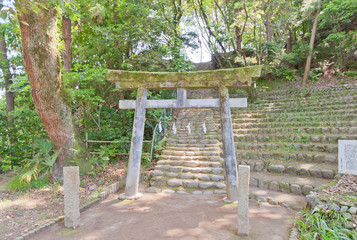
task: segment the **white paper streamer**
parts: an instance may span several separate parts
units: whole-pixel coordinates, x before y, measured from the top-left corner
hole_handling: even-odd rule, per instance
[[[189,134],[191,134],[191,132],[190,121],[189,124],[186,126],[188,130]]]
[[[204,122],[202,125],[204,133],[206,134],[207,130],[206,128],[205,121]]]
[[[159,131],[161,134],[162,130],[162,125],[160,120],[159,125]]]
[[[172,128],[174,134],[176,135],[177,132],[175,123],[174,121]]]

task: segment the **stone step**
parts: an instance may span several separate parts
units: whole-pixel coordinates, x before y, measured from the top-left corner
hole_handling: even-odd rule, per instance
[[[186,161],[188,160],[181,161],[183,160],[164,160],[162,159],[157,162],[157,165],[164,165],[177,166],[196,167],[222,167],[223,165],[223,160],[221,161],[206,161],[192,160]]]
[[[165,171],[177,173],[204,173],[215,174],[215,175],[224,173],[224,171],[222,167],[191,167],[179,166],[161,165],[156,165],[155,168],[155,170],[159,170],[163,172]]]
[[[320,152],[333,153],[338,153],[338,145],[336,144],[306,143],[296,143],[268,142],[237,142],[239,143],[235,143],[237,149],[250,150],[256,150],[258,149],[266,151],[275,150],[282,150],[291,152],[306,151]]]
[[[176,147],[181,148],[196,148],[200,149],[205,150],[212,148],[215,148],[220,146],[220,144],[219,142],[211,144],[200,144],[202,143],[191,144],[173,143],[172,144],[169,140],[173,140],[169,138],[167,144],[166,145],[167,148],[172,148]]]
[[[286,133],[295,134],[335,134],[333,135],[342,134],[348,134],[350,135],[357,134],[357,127],[337,127],[339,128],[333,127],[298,127],[280,128],[276,127],[278,128],[267,128],[263,129],[259,128],[253,129],[233,129],[233,131],[235,135],[242,134],[282,134]]]
[[[202,132],[203,133],[190,132],[192,133],[176,131],[178,132],[175,134],[171,133],[169,136],[170,138],[179,140],[183,141],[188,140],[199,140],[201,143],[203,139],[204,140],[218,139],[220,136],[221,135],[216,132],[212,133],[206,133],[206,134]]]
[[[217,139],[179,139],[171,138],[167,140],[168,144],[192,144],[190,145],[197,144],[215,144],[219,143],[219,140]]]
[[[343,127],[357,127],[357,121],[353,120],[349,121],[343,121],[335,119],[334,120],[318,121],[309,121],[305,122],[301,121],[273,122],[262,122],[240,123],[233,123],[233,128],[236,129],[245,129],[266,128],[275,128],[296,127]],[[357,116],[356,114],[356,118],[357,120]]]
[[[286,174],[280,174],[265,172],[251,172],[250,186],[257,187],[263,189],[268,189],[272,191],[288,193],[299,195],[307,195],[314,189],[326,184],[331,181],[331,179],[327,179],[311,177],[307,177],[293,176]]]
[[[268,202],[273,205],[279,205],[281,206],[290,208],[298,211],[302,210],[305,206],[306,205],[305,196],[286,193],[273,191],[266,189],[262,189],[255,187],[250,187],[250,198],[255,199],[258,201],[263,202],[267,201]]]
[[[357,135],[343,134],[330,134],[328,135],[318,134],[264,134],[255,135],[249,134],[235,134],[234,138],[236,142],[260,142],[264,141],[269,142],[280,142],[299,143],[306,142],[326,144],[337,144],[339,140],[343,139],[346,140],[352,140],[357,139]]]
[[[157,176],[151,178],[150,183],[151,186],[160,187],[179,188],[184,191],[184,189],[193,189],[197,189],[213,190],[211,191],[218,190],[224,190],[225,192],[226,185],[224,182],[204,181],[200,180],[172,178],[167,179],[165,176]]]
[[[338,168],[337,164],[333,164],[317,163],[313,162],[309,163],[304,163],[293,161],[285,161],[270,159],[266,161],[256,159],[252,159],[248,161],[241,160],[237,160],[238,165],[249,165],[251,170],[251,171],[262,172],[267,171],[273,173],[277,173],[281,174],[282,173],[299,176],[308,177],[310,176],[320,178],[332,179],[336,176],[338,172]]]
[[[305,98],[298,100],[300,101],[295,101],[291,99],[286,99],[286,101],[277,101],[273,102],[269,101],[262,101],[258,100],[254,103],[253,104],[249,104],[248,109],[251,110],[266,110],[284,108],[302,108],[314,106],[322,106],[320,107],[331,105],[339,104],[341,105],[346,104],[350,104],[357,101],[357,95],[348,95],[346,96],[335,97],[327,98],[315,98],[313,99],[309,98]]]
[[[268,118],[234,118],[233,117],[232,122],[236,124],[258,124],[256,123],[269,124],[274,123],[279,124],[283,124],[287,122],[315,122],[334,121],[336,122],[336,126],[342,126],[341,121],[353,121],[357,118],[357,114],[350,113],[352,114],[334,115],[323,115],[313,116],[309,117],[309,116],[298,117],[292,116],[288,116]]]
[[[236,152],[237,159],[247,160],[252,159],[262,159],[260,160],[274,159],[288,161],[310,162],[323,163],[337,164],[337,154],[314,152],[305,151],[287,152],[274,150],[268,151],[263,151],[257,150],[253,151],[245,150],[240,150]]]
[[[162,153],[162,155],[180,156],[220,156],[221,152],[222,151],[187,151],[169,150],[163,150]]]
[[[353,103],[352,105],[351,103],[345,104],[338,104],[338,106],[335,102],[334,104],[326,105],[322,106],[318,105],[309,106],[309,105],[298,107],[293,106],[291,105],[283,107],[278,108],[260,109],[240,109],[240,111],[234,112],[234,117],[236,113],[240,116],[244,114],[272,114],[291,113],[289,114],[296,113],[317,112],[322,112],[338,110],[347,109],[356,109],[357,105]]]
[[[181,161],[210,161],[208,162],[217,161],[223,161],[223,158],[220,156],[198,156],[200,155],[194,156],[181,156],[165,155],[161,155],[160,158],[160,160],[164,160]]]
[[[206,181],[219,182],[223,182],[225,178],[224,179],[224,175],[213,174],[195,173],[181,173],[165,171],[158,170],[154,170],[153,173],[153,178],[160,176],[165,177],[166,177],[167,180],[169,180],[173,178],[183,180],[189,180]]]
[[[219,146],[211,147],[200,147],[182,146],[173,145],[171,146],[167,146],[165,149],[169,151],[192,151],[199,152],[212,151],[221,152],[221,148]]]

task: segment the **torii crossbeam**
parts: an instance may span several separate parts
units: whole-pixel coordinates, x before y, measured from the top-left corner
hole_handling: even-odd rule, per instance
[[[129,159],[125,193],[119,198],[135,199],[141,196],[138,190],[142,149],[145,121],[145,108],[220,108],[221,124],[223,144],[223,151],[225,166],[227,189],[227,201],[237,201],[238,197],[238,189],[237,166],[230,108],[247,107],[247,99],[243,98],[239,99],[229,99],[228,88],[250,88],[252,79],[260,76],[262,66],[253,66],[241,68],[183,73],[161,72],[136,72],[116,70],[107,70],[107,77],[109,81],[115,82],[117,88],[123,90],[137,90],[137,96],[136,100],[123,100],[119,101],[119,108],[124,109],[135,109],[135,113]],[[187,99],[185,89],[219,89],[219,99]],[[147,90],[170,89],[174,89],[178,88],[178,96],[177,100],[147,100]]]

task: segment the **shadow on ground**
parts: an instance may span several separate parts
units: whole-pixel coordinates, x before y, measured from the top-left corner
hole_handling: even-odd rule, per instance
[[[112,239],[129,240],[161,240],[165,239],[190,240],[223,240],[244,239],[236,237],[237,227],[237,204],[223,204],[223,195],[200,195],[184,194],[146,193],[142,185],[143,198],[135,201],[118,200],[118,194],[112,195],[106,200],[81,214],[81,224],[79,228],[74,230],[64,228],[63,221],[31,237],[30,239],[55,240],[79,239],[84,240]],[[291,227],[294,211],[278,206],[264,205],[259,206],[251,199],[250,206],[250,217],[251,237],[246,239],[283,240],[288,239],[289,231]]]

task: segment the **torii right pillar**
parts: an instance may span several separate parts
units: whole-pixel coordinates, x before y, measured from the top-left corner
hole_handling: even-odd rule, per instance
[[[231,112],[229,101],[229,95],[228,88],[224,86],[219,87],[220,103],[220,110],[221,126],[223,145],[223,150],[225,169],[226,174],[227,192],[227,198],[224,200],[228,202],[238,201],[238,181],[237,166],[234,140],[232,123]]]

